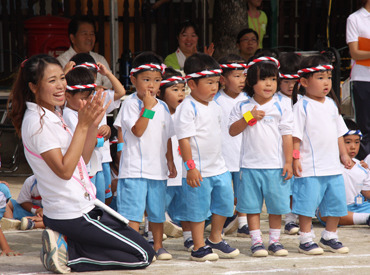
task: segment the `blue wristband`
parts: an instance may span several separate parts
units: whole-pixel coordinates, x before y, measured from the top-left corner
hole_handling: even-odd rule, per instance
[[[123,147],[123,143],[117,143],[117,152],[118,152],[122,151]]]
[[[101,138],[97,138],[97,143],[96,147],[103,147],[104,145],[104,138],[100,137]]]

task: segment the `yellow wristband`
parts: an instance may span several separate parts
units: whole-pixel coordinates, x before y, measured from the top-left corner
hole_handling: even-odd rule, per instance
[[[252,111],[249,111],[245,113],[244,112],[243,116],[246,121],[247,122],[249,126],[254,126],[252,125],[256,124],[257,121],[253,116],[251,112]]]

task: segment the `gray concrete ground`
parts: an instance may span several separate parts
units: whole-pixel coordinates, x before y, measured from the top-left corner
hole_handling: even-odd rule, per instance
[[[277,257],[269,256],[265,258],[252,258],[250,251],[250,239],[237,238],[235,233],[224,238],[231,246],[239,248],[241,254],[235,259],[227,260],[221,259],[216,262],[195,263],[189,260],[189,253],[184,250],[182,244],[182,238],[173,239],[169,238],[163,244],[173,256],[173,261],[157,261],[144,270],[122,271],[90,272],[93,274],[186,274],[271,274],[325,274],[329,273],[336,274],[370,274],[370,228],[366,226],[347,226],[339,229],[340,240],[350,249],[350,253],[344,255],[327,252],[319,256],[310,256],[299,254],[297,250],[298,243],[297,236],[291,236],[282,234],[281,241],[289,252],[288,257]],[[43,267],[39,259],[39,254],[41,247],[41,230],[23,231],[5,231],[5,235],[12,249],[21,252],[23,256],[11,257],[0,257],[0,274],[33,274],[48,273]],[[25,177],[0,178],[10,183],[13,198],[17,197]],[[261,227],[265,244],[268,240],[268,229],[267,214],[262,214]],[[323,227],[315,221],[314,226],[317,242]]]

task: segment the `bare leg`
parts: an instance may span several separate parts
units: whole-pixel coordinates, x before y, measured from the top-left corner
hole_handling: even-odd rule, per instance
[[[161,248],[163,247],[162,240],[163,242],[163,223],[157,223],[149,222],[150,226],[150,228],[153,234],[154,246],[154,250],[156,251]]]
[[[194,250],[198,250],[201,247],[205,246],[204,237],[203,238],[204,232],[204,221],[202,222],[190,222],[191,229],[192,233],[193,243],[194,241]]]
[[[135,221],[129,221],[129,226],[135,230],[135,231],[139,232],[140,223]]]
[[[214,243],[219,243],[221,240],[222,242],[222,237],[221,237],[223,226],[226,220],[226,217],[215,214],[213,214],[212,217],[212,227],[211,232],[209,238],[210,241]]]
[[[249,229],[251,231],[255,230],[259,230],[260,228],[260,215],[259,213],[257,214],[247,214],[247,217]]]

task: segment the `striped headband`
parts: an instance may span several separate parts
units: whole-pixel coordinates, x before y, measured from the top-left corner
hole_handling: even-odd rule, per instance
[[[304,74],[309,73],[317,72],[322,71],[333,70],[333,66],[328,64],[329,65],[320,65],[316,67],[305,68],[300,70],[298,70],[298,75],[301,76]]]
[[[142,65],[136,68],[131,69],[130,73],[130,77],[131,76],[137,72],[141,70],[153,70],[153,69],[157,70],[161,72],[161,74],[164,74],[166,66],[163,64],[164,65],[150,64],[144,64],[146,65]]]
[[[100,70],[98,66],[96,64],[92,63],[90,63],[87,62],[74,66],[74,68],[81,67],[87,68],[87,69],[91,68],[95,68],[98,72]]]
[[[200,78],[207,77],[218,76],[222,73],[222,69],[215,69],[211,70],[203,70],[203,71],[190,74],[186,75],[185,78],[187,80],[191,79],[192,78]]]
[[[266,61],[270,61],[275,63],[278,69],[280,68],[280,64],[278,60],[272,57],[264,56],[262,57],[260,57],[255,59],[248,63],[247,67],[244,71],[244,74],[246,74],[248,69],[255,64],[259,62]]]
[[[94,84],[77,85],[69,86],[67,84],[67,90],[76,90],[91,89],[97,87],[97,86],[94,82]]]
[[[344,136],[353,135],[358,135],[360,138],[361,141],[363,136],[361,131],[359,130],[350,130],[345,134],[344,135]]]
[[[226,64],[220,64],[220,67],[223,69],[242,70],[243,70],[247,68],[247,64],[243,63],[228,63]]]
[[[185,82],[185,78],[183,77],[177,76],[173,76],[167,79],[163,80],[162,80],[160,85],[161,87],[168,84],[174,85],[177,84],[184,84]]]
[[[279,73],[279,77],[281,78],[288,79],[298,79],[299,77],[299,75],[297,74],[285,74]]]

